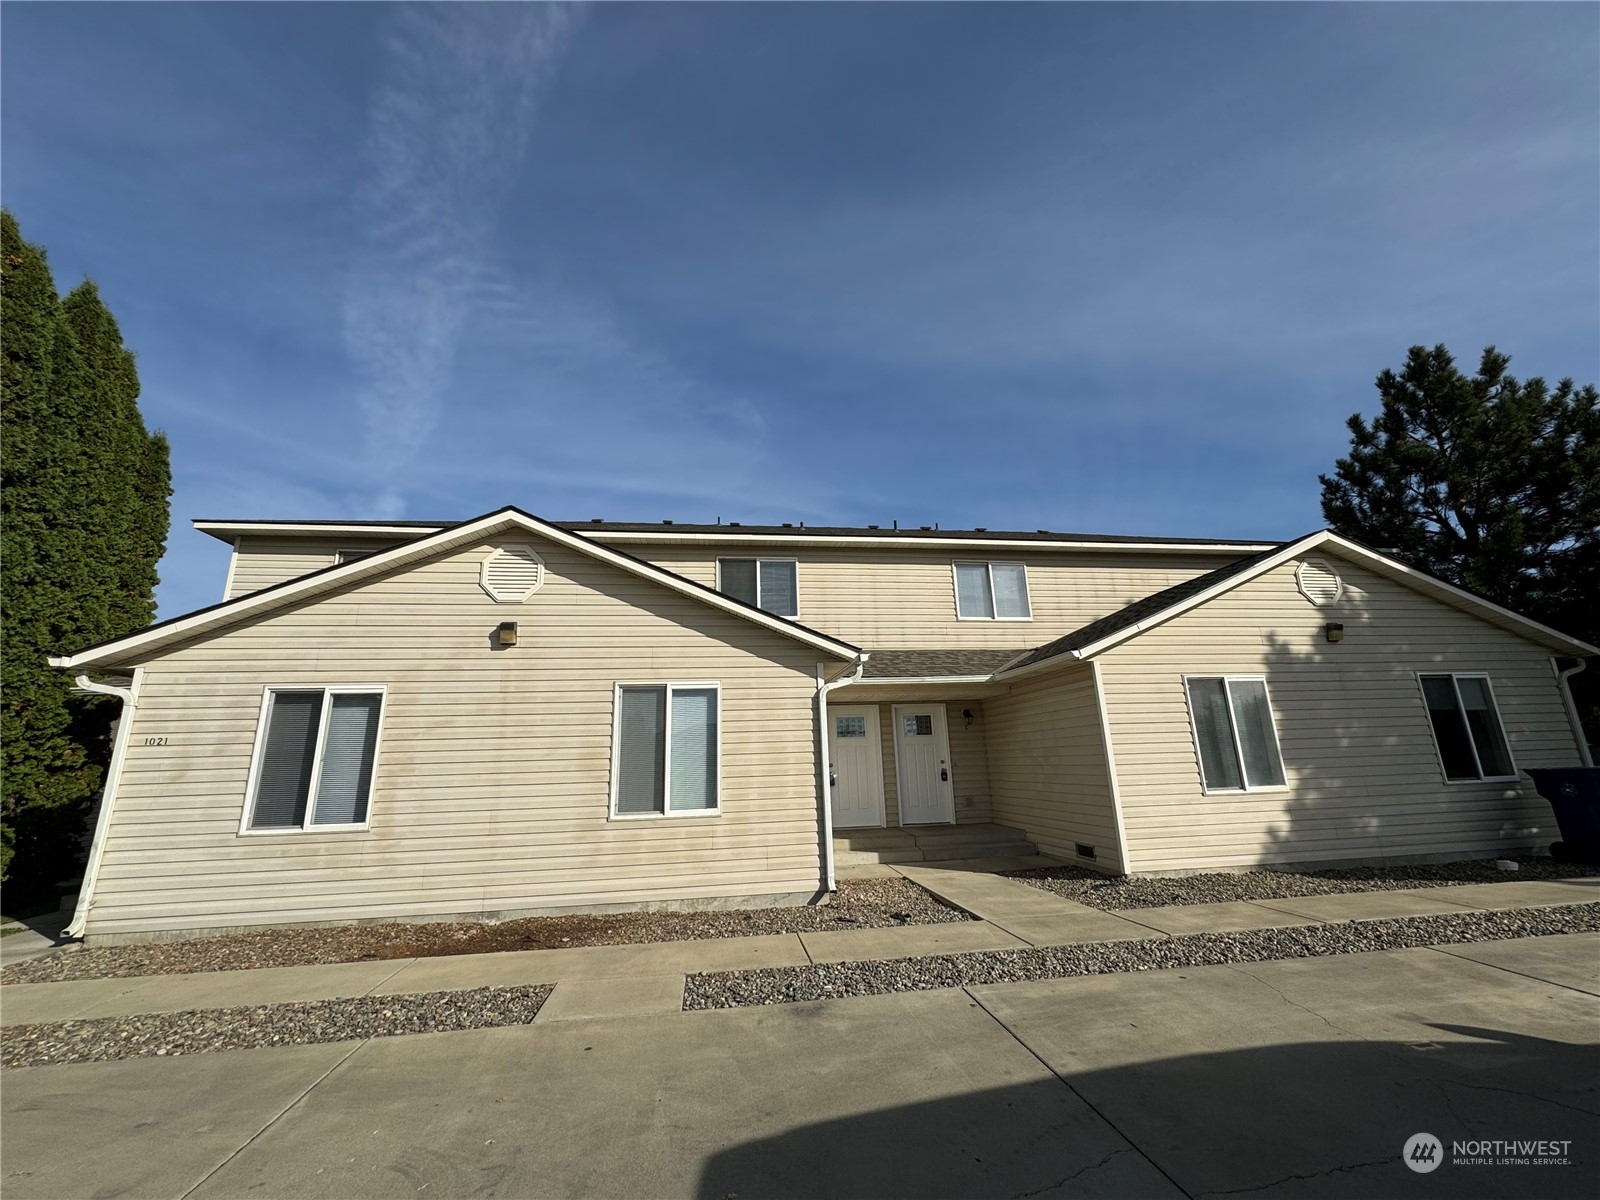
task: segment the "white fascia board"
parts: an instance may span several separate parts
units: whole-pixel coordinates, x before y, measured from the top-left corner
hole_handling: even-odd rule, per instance
[[[855,661],[861,653],[856,647],[744,605],[671,572],[645,563],[517,511],[501,511],[334,567],[206,609],[76,654],[50,658],[52,667],[79,668],[127,658],[132,652],[153,650],[338,587],[452,550],[473,544],[508,529],[519,529],[658,583],[691,598],[841,658]]]
[[[790,534],[758,533],[730,527],[730,533],[705,533],[596,530],[585,535],[592,539],[618,543],[702,543],[737,544],[741,542],[755,542],[799,546],[831,546],[915,548],[944,548],[974,550],[986,548],[1126,552],[1148,551],[1231,554],[1240,557],[1270,549],[1275,543],[1220,544],[1204,542],[1184,543],[1104,542],[983,538],[951,538],[842,535],[823,535],[801,532]]]

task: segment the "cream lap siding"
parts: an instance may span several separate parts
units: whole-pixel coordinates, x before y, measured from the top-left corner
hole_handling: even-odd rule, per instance
[[[1096,846],[1095,866],[1113,872],[1123,868],[1092,668],[1081,664],[1040,681],[1018,684],[1006,695],[984,700],[993,818],[998,823],[1024,829],[1043,854],[1075,863],[1077,842]]]
[[[335,565],[335,555],[342,550],[360,550],[373,552],[399,544],[396,538],[374,539],[370,537],[288,537],[265,535],[243,535],[238,540],[226,599],[232,599]]]
[[[1159,552],[1038,551],[946,549],[851,550],[809,547],[774,549],[751,542],[691,549],[680,545],[626,544],[621,549],[708,586],[715,586],[717,557],[779,556],[798,560],[799,623],[865,648],[1020,648],[1041,645],[1147,595],[1224,565],[1234,556]],[[953,561],[1025,561],[1033,616],[1031,621],[957,620],[952,567]]]
[[[479,565],[491,546],[450,554],[149,660],[88,929],[91,937],[380,918],[426,917],[736,898],[807,899],[816,892],[819,871],[814,716],[816,650],[570,551],[540,542],[548,582],[523,605],[496,604],[478,586]],[[263,689],[267,685],[383,684],[387,687],[368,830],[240,836],[240,823]],[[721,683],[721,814],[713,817],[608,821],[613,687],[618,682],[717,681]],[[489,635],[507,618],[520,624],[520,645],[494,650]]]
[[[1552,673],[1549,650],[1337,557],[1324,557],[1345,581],[1341,599],[1324,607],[1313,606],[1297,591],[1293,561],[1105,654],[1100,661],[1132,864],[1136,872],[1448,854],[1470,855],[1546,845],[1557,836],[1550,808],[1527,783],[1445,783],[1417,679],[1417,672],[1487,671],[1517,767],[1579,765],[1576,744]],[[1286,771],[1288,790],[1204,795],[1182,679],[1184,675],[1254,674],[1266,676]],[[1345,624],[1344,642],[1328,644],[1322,626],[1331,621]]]

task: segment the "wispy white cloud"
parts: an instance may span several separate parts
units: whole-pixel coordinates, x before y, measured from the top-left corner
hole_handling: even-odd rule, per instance
[[[350,276],[342,313],[344,344],[361,384],[357,399],[366,424],[362,481],[379,493],[368,505],[376,515],[399,515],[405,504],[396,482],[434,428],[501,209],[520,169],[542,91],[554,75],[582,17],[582,9],[564,4],[442,4],[398,9],[385,46],[384,76],[371,104],[366,151],[367,178],[357,202],[366,234]]]

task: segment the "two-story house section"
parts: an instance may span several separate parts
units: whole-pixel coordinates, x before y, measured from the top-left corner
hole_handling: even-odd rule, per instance
[[[1029,850],[1105,873],[1136,873],[1487,855],[1531,848],[1554,838],[1550,813],[1520,772],[1589,762],[1565,681],[1596,649],[1326,531],[1283,543],[972,530],[552,522],[509,508],[463,522],[196,521],[233,548],[221,603],[51,661],[125,704],[73,931],[104,941],[285,924],[512,915],[667,906],[808,903],[829,893],[838,862],[1007,855]]]

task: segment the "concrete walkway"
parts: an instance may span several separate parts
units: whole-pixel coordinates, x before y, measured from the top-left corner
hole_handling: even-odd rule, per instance
[[[372,1198],[457,1196],[737,1198],[825,1197],[1249,1197],[1253,1200],[1390,1197],[1592,1197],[1599,1164],[1596,1023],[1600,1018],[1600,934],[1066,979],[729,1010],[548,1021],[525,1026],[7,1071],[1,1096],[6,1200],[91,1196]],[[1473,1165],[1446,1158],[1433,1175],[1415,1175],[1401,1149],[1420,1130],[1442,1139],[1525,1138],[1568,1142],[1565,1165]]]
[[[1240,902],[1104,912],[995,874],[998,862],[978,861],[887,867],[982,920],[929,925],[303,966],[0,986],[0,1026],[126,1015],[286,1003],[296,1001],[540,984],[559,984],[538,1020],[677,1012],[687,974],[1135,939],[1467,911],[1548,906],[1600,900],[1600,878],[1478,885],[1324,896],[1301,900]]]

